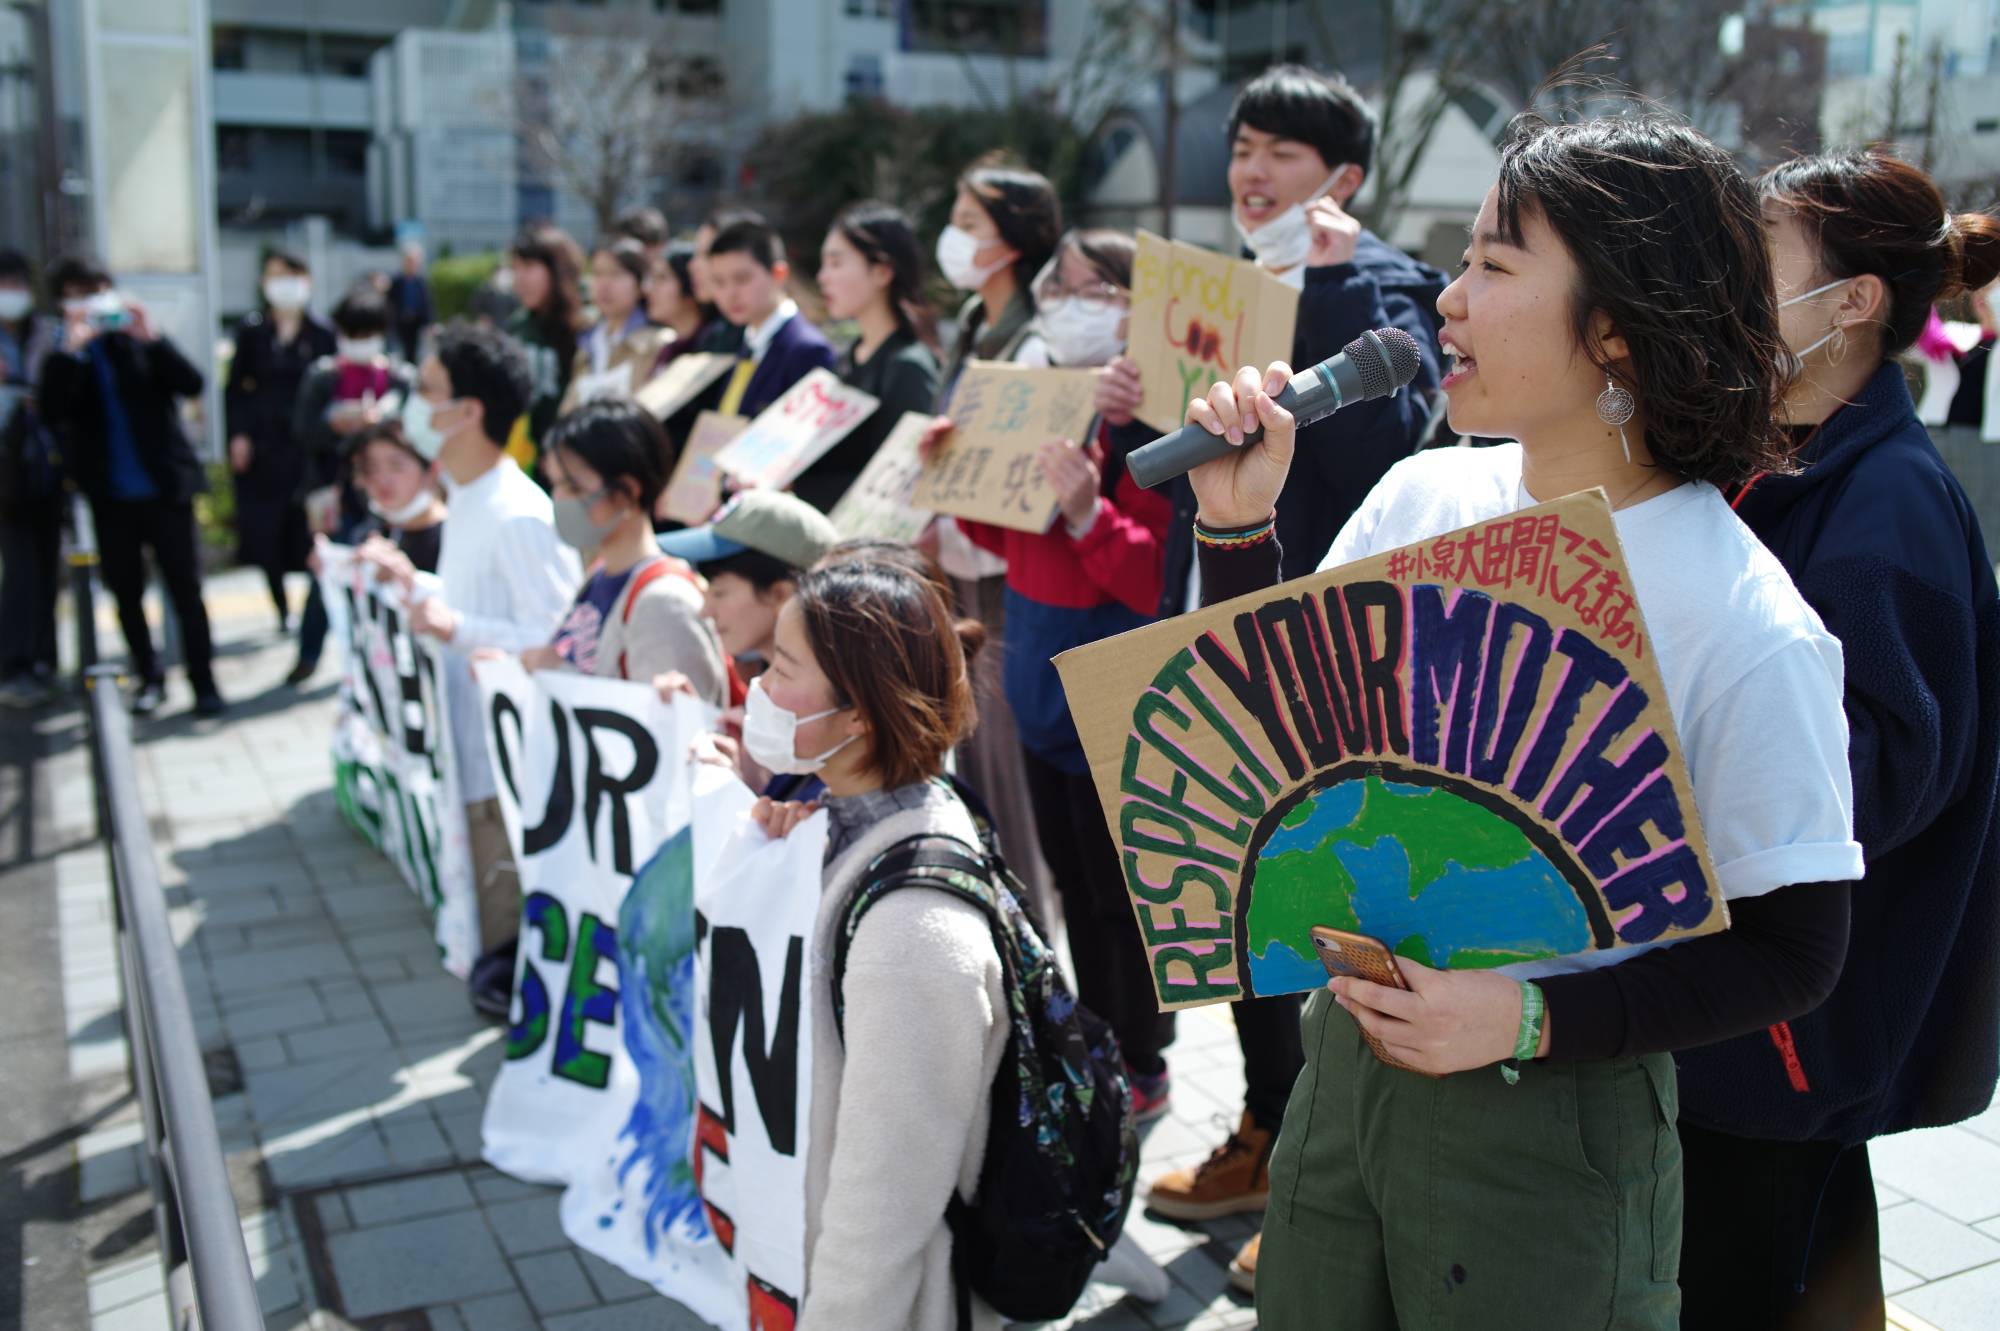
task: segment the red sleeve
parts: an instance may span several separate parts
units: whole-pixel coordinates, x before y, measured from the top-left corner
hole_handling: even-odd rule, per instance
[[[1173,511],[1166,497],[1137,485],[1126,472],[1120,474],[1112,495],[1104,497],[1092,526],[1075,544],[1078,559],[1095,586],[1137,613],[1152,617],[1158,613],[1164,583],[1165,533]],[[1057,531],[1066,531],[1058,518]]]
[[[997,526],[957,516],[954,520],[969,540],[978,547],[1003,558],[1007,556],[1005,545],[1007,532]]]

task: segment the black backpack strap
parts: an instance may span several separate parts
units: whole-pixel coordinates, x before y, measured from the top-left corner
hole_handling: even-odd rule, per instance
[[[1002,944],[1004,925],[992,879],[993,869],[981,851],[954,837],[942,834],[918,834],[893,844],[871,863],[843,908],[844,916],[833,940],[832,991],[836,1029],[844,1032],[844,974],[849,948],[863,918],[876,902],[892,892],[910,887],[925,887],[946,892],[978,908],[987,919],[1005,969],[1011,974],[1010,958]]]

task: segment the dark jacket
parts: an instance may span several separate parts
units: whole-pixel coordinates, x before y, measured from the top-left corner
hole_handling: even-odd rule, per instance
[[[1441,376],[1436,302],[1448,280],[1443,273],[1406,255],[1364,229],[1353,262],[1308,269],[1298,307],[1292,364],[1298,370],[1334,356],[1362,332],[1391,325],[1414,337],[1420,352],[1419,371],[1409,386],[1390,397],[1356,403],[1298,433],[1296,458],[1276,508],[1284,541],[1283,577],[1290,580],[1315,570],[1352,512],[1392,465],[1418,449]],[[1184,477],[1171,482],[1175,516],[1169,528],[1162,615],[1181,613],[1193,560],[1191,529],[1195,510],[1194,494]]]
[[[430,291],[426,278],[421,275],[398,274],[391,280],[387,298],[391,317],[399,331],[406,334],[420,330],[431,322],[433,313]]]
[[[235,479],[238,498],[290,502],[300,489],[305,469],[304,444],[293,431],[293,410],[303,379],[315,362],[334,353],[336,340],[332,326],[314,315],[306,315],[296,337],[289,343],[281,342],[274,323],[263,313],[252,313],[237,326],[225,394],[225,434],[231,437],[245,435],[252,441],[252,465]]]
[[[995,321],[987,323],[983,299],[975,294],[965,301],[957,315],[957,333],[941,367],[935,414],[947,414],[950,398],[968,361],[975,359],[1012,363],[1030,337],[1034,335],[1035,306],[1026,286],[1021,286]]]
[[[739,409],[740,415],[749,419],[761,413],[814,368],[832,368],[836,359],[834,349],[820,331],[799,313],[783,323],[773,335],[746,388]]]
[[[181,503],[209,489],[204,468],[183,426],[178,399],[202,393],[203,375],[164,334],[147,343],[123,331],[99,333],[140,458],[162,502]],[[96,501],[106,498],[109,470],[103,399],[97,374],[86,353],[59,350],[49,355],[43,366],[39,394],[44,419],[60,433],[68,472],[86,496]]]
[[[1738,513],[1776,554],[1844,649],[1856,837],[1864,847],[1867,874],[1852,890],[1852,923],[1846,964],[1831,999],[1790,1025],[1680,1055],[1681,1113],[1702,1126],[1753,1138],[1857,1142],[1881,1134],[1959,1121],[1983,1110],[1993,1096],[2000,1053],[2000,824],[1996,824],[1996,782],[2000,782],[2000,599],[1988,553],[1968,499],[1919,423],[1900,368],[1891,362],[1806,444],[1802,475],[1759,479],[1739,498]]]

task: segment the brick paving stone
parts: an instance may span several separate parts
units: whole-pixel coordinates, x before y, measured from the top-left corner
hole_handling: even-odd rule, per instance
[[[513,1277],[492,1235],[474,1210],[451,1215],[404,1221],[327,1237],[327,1251],[339,1292],[340,1311],[352,1320],[400,1309],[462,1300],[513,1289]]]
[[[364,1227],[445,1212],[475,1209],[478,1203],[462,1173],[454,1171],[429,1174],[343,1190],[342,1197],[357,1226]]]
[[[516,1259],[513,1264],[517,1280],[535,1311],[544,1316],[598,1306],[601,1299],[570,1250],[564,1250]]]

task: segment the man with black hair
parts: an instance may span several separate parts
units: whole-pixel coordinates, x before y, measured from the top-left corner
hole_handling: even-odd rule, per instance
[[[456,324],[441,331],[402,413],[405,436],[420,455],[436,457],[452,487],[436,577],[420,577],[391,548],[370,545],[363,553],[412,589],[411,628],[443,641],[467,668],[474,653],[490,649],[513,654],[551,641],[582,576],[577,556],[555,533],[551,500],[504,451],[511,429],[528,409],[533,380],[527,353],[516,339],[491,328]],[[477,895],[482,953],[470,977],[473,1004],[483,1013],[504,1020],[510,1003],[520,908],[519,886],[501,817],[477,700],[464,667],[451,673],[467,683],[448,692]]]
[[[615,220],[612,230],[616,237],[627,237],[637,241],[645,250],[649,268],[664,251],[670,239],[670,232],[664,215],[657,207],[641,206],[626,211]]]
[[[744,217],[719,230],[708,248],[706,266],[713,297],[724,318],[745,331],[736,369],[725,382],[717,410],[725,415],[756,416],[814,368],[831,368],[836,361],[834,350],[817,328],[804,319],[784,288],[791,274],[777,230],[761,218]]]
[[[92,506],[104,581],[114,597],[138,686],[130,705],[138,716],[156,711],[164,697],[164,670],[153,644],[143,605],[148,550],[160,571],[180,626],[187,672],[199,716],[218,716],[226,709],[213,678],[211,629],[201,594],[201,567],[193,498],[209,488],[204,469],[181,423],[179,399],[201,393],[204,376],[153,324],[145,308],[114,291],[109,274],[93,260],[72,257],[58,263],[51,278],[63,312],[63,343],[43,363],[39,395],[44,418],[61,434],[69,472]]]
[[[1348,517],[1391,465],[1417,449],[1439,379],[1437,303],[1446,275],[1399,252],[1345,211],[1371,170],[1376,137],[1376,117],[1346,80],[1294,65],[1279,65],[1246,84],[1233,105],[1228,126],[1231,155],[1228,175],[1234,222],[1248,255],[1301,291],[1291,364],[1298,370],[1330,357],[1366,330],[1393,325],[1410,333],[1420,349],[1420,368],[1410,387],[1390,397],[1355,404],[1299,434],[1297,458],[1276,508],[1285,539],[1283,575],[1289,579],[1314,572]],[[1172,1218],[1201,1219],[1264,1208],[1269,1188],[1268,1163],[1293,1082],[1303,1063],[1298,998],[1282,996],[1237,1003],[1232,1009],[1246,1068],[1246,1107],[1237,1131],[1200,1167],[1169,1173],[1151,1184],[1149,1205]],[[1171,483],[1175,518],[1168,526],[1162,617],[1198,607],[1192,540],[1195,499],[1185,477]],[[1098,407],[1114,425],[1129,421],[1143,395],[1137,365],[1120,356],[1100,379]],[[1231,1266],[1231,1278],[1241,1289],[1253,1286],[1258,1244],[1254,1238]]]

